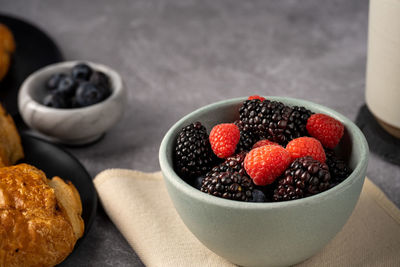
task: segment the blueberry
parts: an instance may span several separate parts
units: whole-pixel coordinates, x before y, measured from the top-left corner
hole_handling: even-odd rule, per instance
[[[78,105],[83,107],[95,104],[101,101],[105,98],[104,92],[101,88],[97,87],[93,84],[88,82],[85,82],[81,83],[76,92],[76,101]]]
[[[66,77],[66,75],[62,73],[55,73],[57,74],[53,74],[48,80],[46,84],[46,87],[50,90],[54,90],[58,87],[59,83],[62,79]]]
[[[60,80],[60,81],[56,90],[59,93],[65,96],[71,96],[75,94],[77,85],[77,82],[72,79],[72,78],[68,76]]]
[[[100,90],[102,90],[103,98],[104,99],[105,99],[111,95],[111,91],[110,88],[106,87],[99,87]]]
[[[198,177],[194,180],[194,184],[193,185],[196,189],[200,190],[202,185],[202,182],[205,177],[201,176],[199,177]]]
[[[93,73],[89,81],[98,87],[103,89],[104,91],[105,98],[111,95],[111,88],[108,76],[106,75],[102,72],[97,71]]]
[[[266,198],[264,193],[261,191],[257,189],[254,189],[252,195],[252,202],[265,202]]]
[[[43,100],[42,104],[49,107],[58,108],[67,108],[69,107],[67,99],[61,94],[57,93],[49,93]]]
[[[108,76],[104,74],[105,73],[99,71],[95,71],[91,76],[90,78],[90,82],[96,85],[96,86],[100,86],[109,88],[110,86],[110,84]]]
[[[88,81],[93,71],[87,64],[81,63],[74,66],[71,71],[72,78],[75,80]]]

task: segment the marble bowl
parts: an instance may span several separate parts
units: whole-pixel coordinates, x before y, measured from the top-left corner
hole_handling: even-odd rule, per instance
[[[353,172],[347,179],[332,189],[313,196],[297,200],[273,203],[251,203],[228,200],[206,194],[189,185],[175,173],[173,166],[173,152],[177,134],[185,125],[197,121],[202,122],[209,131],[214,125],[224,122],[232,122],[238,118],[238,109],[245,98],[231,99],[206,106],[189,114],[174,124],[166,134],[161,144],[159,152],[159,161],[168,193],[180,217],[190,231],[210,250],[232,262],[241,266],[289,266],[303,261],[315,254],[325,246],[342,228],[351,214],[358,200],[364,181],[367,165],[369,152],[367,143],[362,133],[356,125],[344,116],[326,107],[303,100],[281,97],[267,97],[267,99],[276,100],[292,106],[303,106],[317,113],[325,113],[341,121],[345,126],[345,134],[337,150],[346,159]]]
[[[71,145],[80,145],[92,142],[99,138],[110,128],[117,122],[122,115],[125,101],[125,91],[121,77],[116,71],[104,65],[90,62],[80,61],[68,61],[47,66],[31,74],[23,83],[20,89],[18,97],[18,108],[23,119],[27,125],[55,141]],[[95,70],[104,72],[110,79],[112,94],[100,103],[85,107],[68,109],[58,109],[45,106],[40,103],[46,93],[45,84],[49,77],[55,73],[69,73],[73,66],[82,62],[86,63]]]

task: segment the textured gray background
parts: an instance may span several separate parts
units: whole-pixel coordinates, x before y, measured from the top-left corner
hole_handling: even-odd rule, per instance
[[[155,0],[131,1],[41,1],[0,0],[0,11],[24,18],[36,24],[52,36],[61,49],[66,59],[84,59],[103,63],[115,68],[122,75],[128,90],[129,104],[122,120],[99,142],[89,147],[70,149],[82,162],[93,176],[105,168],[118,167],[152,171],[159,170],[157,154],[161,138],[170,126],[182,116],[203,105],[227,98],[254,94],[291,96],[306,99],[331,107],[354,120],[364,101],[365,71],[367,40],[368,0],[343,0],[329,1],[307,0],[255,1],[213,0],[201,1],[183,0],[159,1]],[[64,265],[69,266],[141,266],[140,260],[101,209],[93,228],[84,243]],[[385,162],[372,152],[367,175],[400,207],[400,180],[399,167]]]

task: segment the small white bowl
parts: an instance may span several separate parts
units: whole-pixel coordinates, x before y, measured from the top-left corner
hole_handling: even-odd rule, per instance
[[[23,83],[20,89],[18,97],[18,106],[20,114],[27,125],[32,128],[56,141],[66,144],[73,145],[80,145],[92,142],[99,138],[120,119],[125,104],[126,94],[121,77],[116,71],[106,66],[100,64],[84,61],[68,61],[47,66],[31,74]],[[82,62],[87,64],[94,70],[102,72],[108,76],[111,84],[111,95],[104,100],[96,104],[87,107],[64,109],[60,109],[44,106],[41,102],[44,97],[47,93],[46,86],[46,82],[52,74],[59,73],[69,73],[74,65]]]

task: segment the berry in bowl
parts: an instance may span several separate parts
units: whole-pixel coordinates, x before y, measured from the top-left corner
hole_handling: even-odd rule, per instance
[[[364,180],[368,158],[368,146],[362,133],[351,121],[333,110],[307,101],[281,97],[250,97],[223,101],[198,109],[178,121],[166,134],[161,145],[159,155],[161,168],[167,189],[177,211],[185,224],[202,243],[217,254],[236,264],[246,266],[286,266],[301,262],[315,254],[339,232],[351,214],[359,197]]]
[[[58,108],[78,108],[93,105],[104,100],[111,95],[111,87],[108,76],[103,72],[94,70],[88,65],[84,63],[78,63],[72,67],[69,73],[62,72],[56,73],[50,76],[45,85],[47,93],[43,99],[42,104],[49,107]]]
[[[25,80],[20,89],[18,99],[19,110],[23,119],[27,125],[55,141],[73,145],[80,145],[95,141],[118,121],[122,114],[125,101],[125,90],[120,76],[115,70],[100,64],[89,62],[70,61],[50,65],[33,73]]]

